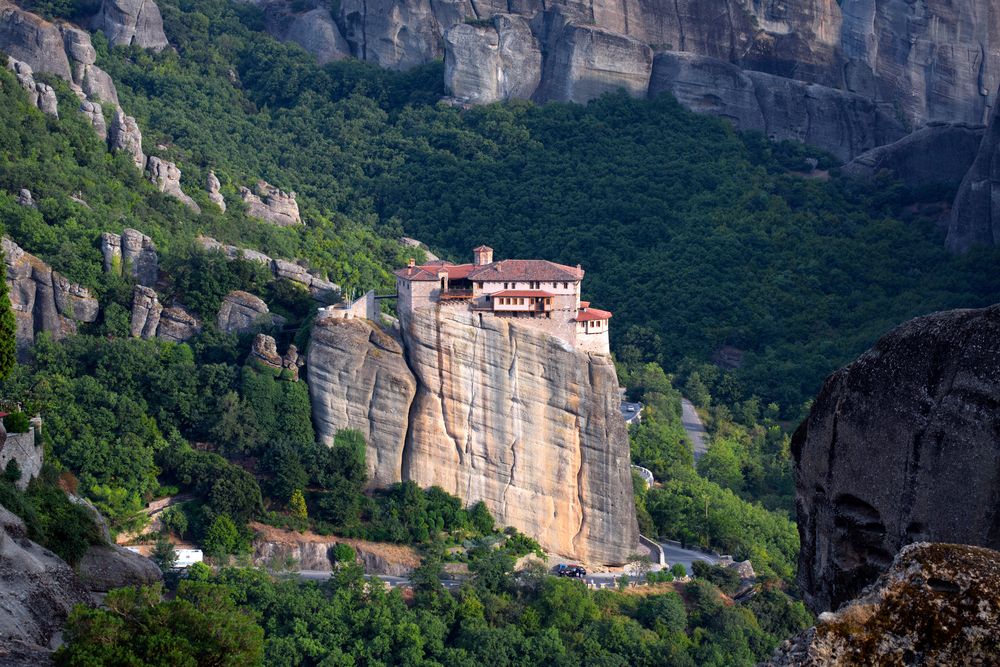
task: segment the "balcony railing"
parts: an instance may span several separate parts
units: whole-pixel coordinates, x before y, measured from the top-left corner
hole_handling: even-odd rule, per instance
[[[442,290],[440,293],[439,298],[443,300],[456,300],[471,299],[473,295],[473,291],[469,289],[467,290]]]

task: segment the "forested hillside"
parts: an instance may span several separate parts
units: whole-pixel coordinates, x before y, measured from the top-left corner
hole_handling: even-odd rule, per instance
[[[667,97],[645,102],[615,95],[584,106],[512,104],[463,111],[434,103],[441,96],[439,64],[399,74],[350,61],[318,66],[305,53],[261,35],[259,9],[215,0],[162,3],[167,32],[178,51],[157,55],[98,44],[99,62],[115,77],[124,104],[146,130],[146,142],[166,146],[166,155],[180,163],[189,191],[200,191],[209,167],[221,175],[224,195],[259,177],[301,194],[309,228],[297,235],[245,226],[239,214],[197,221],[228,241],[242,240],[288,256],[305,257],[350,289],[385,285],[385,274],[367,266],[398,262],[398,254],[366,237],[393,238],[406,232],[459,259],[480,241],[496,247],[498,257],[533,255],[586,267],[588,297],[615,312],[613,346],[635,359],[656,360],[671,368],[687,357],[704,361],[725,344],[743,352],[734,401],[756,394],[793,417],[826,375],[900,320],[935,309],[991,303],[1000,295],[994,253],[980,252],[955,260],[941,249],[941,233],[910,204],[914,196],[889,182],[861,185],[818,171],[808,179],[799,174],[810,151],[788,144],[773,147],[760,136],[737,136],[724,122],[688,113]]]

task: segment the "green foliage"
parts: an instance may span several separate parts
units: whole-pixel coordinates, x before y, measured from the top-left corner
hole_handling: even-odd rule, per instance
[[[108,594],[101,609],[78,605],[71,614],[65,630],[66,643],[54,656],[55,664],[62,666],[91,665],[134,665],[179,666],[212,665],[238,667],[262,664],[263,632],[248,612],[236,606],[230,592],[225,587],[193,581],[182,581],[175,599],[162,602],[160,586],[118,589]]]
[[[19,464],[16,458],[11,458],[5,467],[3,473],[3,480],[10,484],[15,484],[22,478],[22,472]]]
[[[7,282],[3,280],[0,285],[0,381],[5,380],[10,374],[16,362],[16,322],[9,298]],[[4,260],[3,253],[0,249],[0,265]]]
[[[15,483],[6,473],[0,481],[0,505],[17,515],[25,522],[30,539],[51,550],[68,563],[75,564],[91,545],[98,544],[103,540],[90,512],[84,507],[70,501],[58,485],[57,472],[47,463],[40,476],[29,483],[26,491],[22,492],[16,488]]]
[[[342,543],[338,543],[330,549],[329,558],[334,563],[354,563],[356,559],[356,555],[355,551],[350,545]]]
[[[151,558],[164,573],[173,568],[177,559],[176,551],[173,545],[164,534],[157,537]]]
[[[308,513],[305,500],[301,490],[296,489],[293,493],[289,502],[288,509],[292,516],[301,519],[308,519]]]
[[[181,538],[183,538],[188,529],[189,522],[182,505],[174,505],[164,509],[160,517],[160,521],[164,531],[168,533],[172,533]]]
[[[728,595],[732,595],[736,593],[740,584],[740,579],[739,574],[732,569],[707,563],[703,561],[697,560],[692,563],[693,575],[698,578],[704,579],[715,585],[721,590]]]
[[[30,428],[30,421],[28,417],[25,413],[18,411],[7,414],[3,419],[4,429],[9,433],[27,433]]]
[[[203,542],[204,550],[214,558],[221,559],[236,552],[240,546],[240,534],[233,520],[226,514],[219,514],[212,522],[205,535]]]

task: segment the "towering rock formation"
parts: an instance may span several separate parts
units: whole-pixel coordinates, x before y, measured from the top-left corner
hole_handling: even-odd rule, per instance
[[[163,30],[162,18],[158,7],[153,0],[103,0],[99,13],[93,18],[92,27],[103,32],[113,45],[132,45],[157,51],[161,51],[169,45]]]
[[[326,319],[316,323],[309,349],[309,382],[318,434],[328,443],[341,428],[356,428],[366,434],[369,443],[368,462],[371,478],[379,485],[406,479],[425,486],[438,485],[469,503],[483,500],[500,523],[511,525],[536,537],[545,548],[560,554],[596,563],[622,563],[639,541],[632,497],[627,434],[618,407],[617,379],[610,357],[580,353],[544,332],[501,319],[480,319],[470,312],[445,307],[419,310],[401,323],[404,346],[366,321]]]
[[[9,56],[7,62],[7,68],[14,73],[21,87],[29,93],[29,99],[32,104],[44,113],[58,117],[58,101],[54,89],[49,85],[35,81],[31,67],[26,63],[21,62]]]
[[[495,14],[487,25],[456,24],[445,34],[445,79],[452,95],[465,102],[480,104],[513,99],[530,99],[537,89],[541,79],[542,56],[540,47],[525,18],[511,14]]]
[[[213,171],[210,171],[206,179],[206,188],[209,198],[222,212],[226,212],[226,205],[225,200],[220,192],[221,184],[219,180]]]
[[[798,575],[807,603],[816,611],[832,609],[853,597],[890,565],[895,554],[906,544],[919,541],[950,542],[1000,548],[1000,506],[995,502],[1000,484],[1000,450],[997,446],[1000,417],[1000,305],[978,310],[955,310],[915,319],[890,332],[869,351],[827,379],[806,420],[791,441],[796,473],[796,500],[801,547]]]
[[[822,614],[816,626],[781,645],[764,667],[868,667],[872,665],[992,665],[1000,663],[1000,644],[996,641],[1000,627],[1000,553],[984,548],[950,544],[919,543],[905,547],[897,556],[891,568],[859,598],[835,613]]]
[[[99,301],[84,287],[71,283],[39,259],[25,251],[5,237],[1,241],[6,267],[6,277],[10,293],[10,299],[17,323],[17,347],[22,354],[33,341],[36,334],[45,330],[57,339],[76,332],[77,324],[81,322],[94,322],[98,316]]]
[[[63,47],[63,37],[56,25],[47,21],[36,15],[21,9],[8,0],[0,0],[0,50],[16,60],[27,63],[34,72],[54,74],[67,81],[73,80],[69,60]]]
[[[122,276],[122,271],[128,271],[138,284],[153,287],[158,279],[158,256],[153,243],[149,237],[134,229],[126,228],[121,235],[105,232],[102,236],[101,248],[104,259],[104,272]]]
[[[143,152],[142,145],[142,136],[136,120],[132,117],[125,114],[121,107],[117,108],[113,117],[108,139],[111,152],[123,151],[130,156],[137,169],[142,170],[146,163],[146,157]]]
[[[994,111],[973,163],[965,175],[953,204],[946,242],[947,248],[953,252],[964,253],[976,245],[995,245],[1000,243],[1000,150],[1000,106]]]
[[[236,333],[240,334],[250,332],[257,328],[269,326],[282,321],[278,316],[271,314],[265,302],[258,297],[243,291],[235,290],[227,295],[223,300],[218,315],[217,323],[219,330],[225,333]]]

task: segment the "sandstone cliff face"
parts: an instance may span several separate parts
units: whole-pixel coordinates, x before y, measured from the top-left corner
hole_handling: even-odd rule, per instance
[[[537,89],[541,79],[542,56],[539,44],[532,33],[528,23],[523,17],[510,14],[497,14],[492,17],[491,26],[475,26],[463,23],[451,27],[445,35],[445,83],[452,96],[464,102],[480,104],[517,99],[530,99]]]
[[[57,26],[31,13],[22,10],[7,0],[0,0],[0,50],[17,60],[27,63],[34,71],[54,74],[68,81],[73,79],[69,61],[63,47],[63,38]]]
[[[182,190],[180,182],[181,176],[181,170],[173,163],[151,155],[147,160],[146,167],[149,179],[163,193],[179,200],[196,213],[200,213],[200,206]]]
[[[321,442],[330,446],[338,430],[349,428],[362,432],[369,445],[366,461],[369,481],[376,487],[386,486],[402,480],[402,458],[405,445],[409,410],[416,392],[416,382],[407,366],[402,347],[397,341],[365,320],[319,319],[313,327],[308,350],[308,382],[315,426]]]
[[[251,332],[255,329],[269,326],[282,321],[279,316],[271,314],[265,302],[255,295],[239,290],[232,291],[223,299],[217,318],[218,329],[224,333],[235,333],[239,334]]]
[[[866,667],[870,665],[990,665],[1000,663],[1000,644],[996,641],[1000,627],[1000,553],[984,548],[950,544],[918,543],[905,547],[897,556],[891,568],[860,598],[833,613],[821,614],[817,626],[782,644],[766,667]]]
[[[153,0],[103,0],[99,13],[93,19],[93,28],[102,31],[113,45],[133,45],[155,51],[160,51],[169,45],[163,30],[162,18],[158,7]]]
[[[984,132],[984,127],[964,124],[933,123],[895,142],[878,147],[859,155],[842,167],[842,172],[855,177],[870,178],[883,169],[887,170],[909,187],[918,188],[941,184],[950,187],[958,187],[976,157]]]
[[[141,132],[135,119],[125,114],[121,107],[117,108],[113,117],[108,139],[109,143],[109,149],[113,152],[124,151],[130,156],[137,169],[142,170],[146,163],[146,157],[143,152]]]
[[[851,93],[759,72],[745,71],[729,62],[688,53],[665,52],[655,55],[649,87],[650,97],[669,91],[688,110],[726,118],[738,129],[761,131],[774,141],[795,140],[822,148],[842,160],[903,137],[906,131],[901,122],[867,98]]]
[[[894,555],[906,544],[925,540],[1000,547],[1000,507],[995,500],[1000,484],[1000,448],[996,447],[1000,416],[995,408],[1000,397],[1000,305],[984,309],[950,311],[912,320],[886,335],[868,352],[827,379],[807,419],[794,434],[792,446],[796,472],[796,500],[801,546],[798,575],[807,603],[816,611],[831,609],[852,598],[891,564]]]
[[[292,226],[301,224],[301,220],[295,192],[287,193],[262,180],[256,184],[256,192],[244,187],[240,188],[241,197],[246,204],[248,215],[279,226]]]
[[[253,542],[252,562],[255,566],[279,569],[293,561],[297,569],[317,571],[331,571],[330,551],[336,544],[346,544],[354,549],[357,559],[366,573],[402,577],[408,576],[420,563],[420,557],[412,547],[392,544],[378,543],[349,538],[320,536],[315,534],[281,530],[259,524],[250,524],[257,533]]]
[[[139,285],[154,286],[158,277],[158,255],[151,239],[137,230],[126,228],[121,235],[105,232],[102,236],[101,247],[104,260],[104,272],[120,275],[125,271],[134,278]]]
[[[54,90],[51,86],[40,82],[36,82],[33,76],[33,70],[26,64],[8,56],[7,63],[7,68],[14,73],[20,85],[29,95],[29,99],[32,104],[44,113],[58,117],[58,100]]]
[[[77,322],[92,322],[97,319],[99,305],[98,300],[85,288],[68,281],[35,256],[26,252],[6,237],[1,241],[6,267],[6,279],[8,283],[11,304],[17,323],[16,341],[19,352],[23,353],[32,343],[36,334],[46,330],[57,339],[76,332]]]
[[[595,563],[621,563],[639,541],[633,506],[627,434],[618,408],[617,379],[610,358],[579,353],[545,333],[499,320],[482,321],[465,311],[443,308],[439,311],[428,309],[401,323],[404,347],[366,321],[329,319],[316,322],[309,351],[309,382],[317,431],[327,443],[341,428],[356,428],[365,433],[369,443],[367,459],[371,476],[378,485],[410,479],[424,486],[438,485],[469,503],[483,500],[499,522],[531,534],[553,552]]]
[[[964,253],[976,245],[995,245],[1000,242],[1000,149],[1000,106],[994,111],[975,158],[963,179],[953,204],[946,240],[946,247],[953,252]]]

